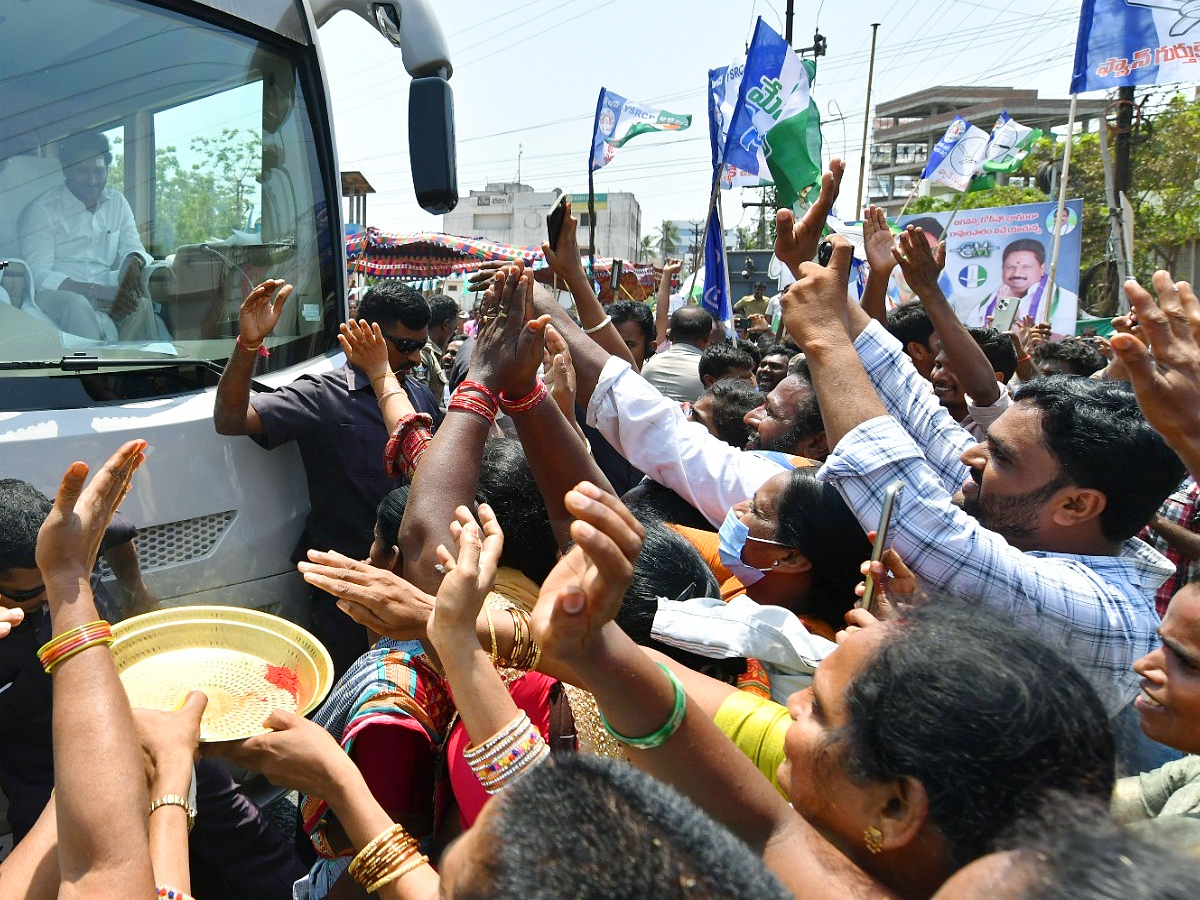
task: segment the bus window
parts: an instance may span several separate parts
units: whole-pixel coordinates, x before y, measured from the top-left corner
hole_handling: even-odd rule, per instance
[[[302,362],[335,347],[337,260],[330,206],[337,201],[317,154],[329,141],[317,133],[305,98],[304,49],[285,40],[262,41],[136,0],[58,0],[55,17],[73,24],[47,42],[39,4],[17,4],[6,10],[4,58],[0,66],[0,257],[10,264],[0,275],[0,363],[54,359],[80,350],[103,359],[138,357],[195,359],[223,363],[231,352],[240,302],[253,285],[268,277],[284,278],[296,286],[259,369],[270,371]],[[10,398],[37,394],[39,404],[62,407],[173,394],[213,384],[213,373],[200,365],[133,371],[103,369],[48,401],[46,388],[1,391],[3,409],[23,408]],[[47,379],[58,372],[26,369],[4,372],[4,379]],[[291,7],[285,0],[258,0],[265,6]]]

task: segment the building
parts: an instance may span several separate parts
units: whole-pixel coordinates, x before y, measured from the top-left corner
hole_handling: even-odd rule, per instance
[[[520,183],[488,183],[483,190],[471,190],[468,197],[461,199],[453,211],[443,216],[442,228],[445,233],[469,237],[478,237],[513,246],[540,246],[547,235],[546,217],[559,195],[554,191],[540,191]],[[626,191],[595,194],[596,234],[596,256],[633,260],[637,258],[641,229],[640,207],[634,195]],[[569,194],[574,214],[580,220],[579,241],[582,252],[587,253],[589,236],[589,218],[586,194]]]
[[[960,116],[986,131],[990,131],[995,121],[1003,111],[1022,124],[1038,128],[1048,133],[1067,124],[1070,99],[1042,99],[1036,90],[1020,90],[1008,87],[938,86],[880,104],[876,108],[872,138],[867,201],[884,208],[888,215],[894,215],[903,207],[927,162],[930,150],[942,136],[955,116]],[[1090,122],[1104,115],[1106,100],[1078,100],[1076,118],[1086,133]],[[918,196],[953,193],[952,189],[926,182],[920,185]]]

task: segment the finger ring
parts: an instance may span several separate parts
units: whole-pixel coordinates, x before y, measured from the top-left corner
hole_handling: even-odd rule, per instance
[[[433,565],[433,567],[436,572],[440,574],[445,574],[446,570],[445,565],[438,563]]]

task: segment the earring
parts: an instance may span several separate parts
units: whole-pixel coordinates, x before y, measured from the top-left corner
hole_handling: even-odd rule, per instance
[[[772,562],[773,567],[777,567],[780,563],[779,559]]]
[[[864,830],[863,835],[864,842],[868,851],[874,855],[879,854],[883,848],[883,834],[878,828],[871,826]]]

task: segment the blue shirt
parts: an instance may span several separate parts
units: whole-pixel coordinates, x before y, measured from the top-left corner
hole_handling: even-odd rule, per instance
[[[365,558],[372,542],[378,504],[391,490],[406,483],[404,477],[387,477],[382,460],[388,436],[373,388],[365,374],[347,363],[338,369],[319,375],[305,375],[270,393],[254,395],[250,402],[262,421],[264,432],[253,439],[269,450],[295,439],[298,444],[308,484],[310,508],[305,527],[293,554],[293,560],[304,559],[307,549],[334,550],[356,559]],[[436,425],[442,419],[438,405],[428,388],[410,376],[402,384],[416,411],[431,414]]]

